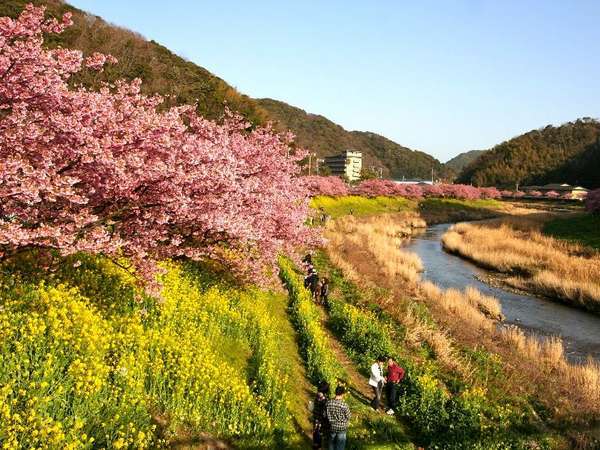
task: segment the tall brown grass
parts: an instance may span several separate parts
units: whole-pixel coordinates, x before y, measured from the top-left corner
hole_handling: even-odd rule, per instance
[[[535,293],[559,299],[590,310],[600,312],[600,255],[588,255],[578,246],[563,242],[543,235],[537,231],[533,223],[528,230],[525,225],[529,222],[522,218],[518,223],[514,218],[512,222],[481,224],[477,225],[463,223],[455,225],[444,235],[442,241],[445,248],[449,251],[460,255],[488,268],[511,275],[507,281],[514,286],[530,290]]]

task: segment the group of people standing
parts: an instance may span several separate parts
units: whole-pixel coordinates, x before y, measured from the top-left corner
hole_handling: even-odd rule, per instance
[[[322,449],[325,441],[327,441],[329,450],[344,450],[346,443],[348,426],[351,416],[350,410],[347,404],[344,400],[346,393],[345,387],[340,385],[336,389],[334,398],[329,399],[330,388],[327,382],[322,382],[319,386],[314,403],[313,412],[313,449]]]
[[[322,449],[324,441],[328,441],[328,450],[345,450],[348,426],[351,415],[350,410],[344,399],[346,392],[345,386],[338,386],[335,391],[335,398],[329,399],[330,388],[326,382],[322,382],[319,386],[314,402],[313,411],[313,449]],[[404,370],[393,358],[379,357],[370,368],[369,384],[373,391],[373,398],[370,405],[377,411],[385,411],[389,415],[394,415],[398,400],[398,387],[405,374]],[[387,409],[380,410],[384,405],[382,400],[384,389]]]
[[[374,396],[371,404],[374,409],[378,410],[383,406],[382,395],[384,387],[386,391],[387,407],[386,413],[389,415],[394,415],[398,399],[398,386],[404,377],[405,373],[404,369],[394,361],[391,357],[387,358],[382,356],[377,361],[373,363],[370,369],[370,373],[369,384],[373,391]],[[387,375],[384,377],[384,368],[387,361]]]

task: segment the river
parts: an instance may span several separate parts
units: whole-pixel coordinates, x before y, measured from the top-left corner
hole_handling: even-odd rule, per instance
[[[600,317],[587,312],[566,306],[547,299],[518,294],[497,287],[493,287],[477,279],[476,275],[485,275],[487,271],[442,250],[441,237],[452,224],[441,224],[428,227],[424,233],[416,236],[409,241],[404,248],[417,254],[421,258],[424,268],[423,278],[432,282],[441,288],[453,288],[462,289],[470,285],[489,295],[496,297],[499,301],[506,319],[504,323],[513,324],[541,335],[554,335],[563,338],[567,358],[573,361],[581,361],[590,356],[600,362]]]

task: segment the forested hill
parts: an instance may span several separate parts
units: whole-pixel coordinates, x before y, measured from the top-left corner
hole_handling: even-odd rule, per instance
[[[600,188],[600,122],[589,117],[557,126],[548,126],[542,129],[534,130],[500,144],[484,154],[463,170],[459,177],[460,182],[483,186],[514,187],[516,183],[524,185],[564,182],[589,188]]]
[[[458,174],[466,167],[474,162],[481,155],[487,151],[485,150],[473,150],[461,153],[448,161],[445,164],[446,167],[453,170]]]
[[[257,100],[259,104],[282,129],[290,129],[297,137],[297,141],[299,145],[317,153],[321,157],[335,154],[347,149],[351,149],[363,152],[364,161],[363,165],[367,168],[374,166],[384,168],[384,175],[396,178],[407,177],[430,178],[433,168],[436,176],[446,176],[447,169],[438,160],[423,152],[409,149],[398,144],[380,135],[371,132],[347,131],[339,125],[322,116],[308,113],[303,110],[280,101],[266,98]]]
[[[156,42],[147,40],[133,32],[110,24],[98,17],[90,15],[59,0],[0,0],[0,16],[16,17],[28,3],[46,6],[48,15],[57,16],[69,11],[73,13],[74,26],[67,29],[63,34],[48,36],[48,41],[52,44],[81,50],[88,54],[96,51],[104,53],[109,53],[118,58],[119,63],[108,67],[102,74],[90,74],[87,78],[78,80],[89,86],[97,85],[102,81],[110,81],[122,78],[132,79],[138,77],[143,80],[142,90],[146,93],[157,93],[174,96],[174,104],[191,104],[198,103],[198,112],[207,118],[217,118],[223,115],[225,101],[230,109],[240,112],[253,123],[265,123],[266,115],[251,98],[238,92],[224,81],[203,68],[176,55]]]

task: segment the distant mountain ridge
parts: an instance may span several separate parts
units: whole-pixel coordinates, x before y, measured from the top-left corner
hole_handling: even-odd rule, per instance
[[[442,163],[427,153],[405,147],[385,137],[372,132],[354,131],[347,131],[342,127],[323,116],[310,113],[281,101],[267,98],[257,99],[258,104],[276,123],[282,129],[290,129],[296,136],[298,145],[315,152],[320,157],[333,155],[347,149],[351,149],[363,152],[363,167],[368,169],[372,166],[383,168],[383,177],[400,178],[431,178],[433,168],[435,177],[446,176],[449,172]]]
[[[458,174],[467,166],[471,164],[487,150],[473,150],[464,152],[447,161],[444,165],[448,168],[451,169]]]
[[[465,167],[457,179],[464,183],[472,183],[477,186],[493,186],[513,188],[517,185],[541,185],[549,183],[565,182],[574,185],[579,185],[589,188],[600,188],[600,122],[590,118],[584,118],[558,126],[550,125],[540,129],[530,131],[500,144],[481,155],[469,165]]]

